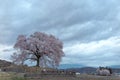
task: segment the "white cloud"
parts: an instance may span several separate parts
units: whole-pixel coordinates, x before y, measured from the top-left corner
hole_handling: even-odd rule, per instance
[[[119,55],[120,57],[120,54],[117,52],[120,52],[119,48],[120,46],[120,37],[116,36],[117,37],[112,37],[107,39],[107,40],[94,41],[89,43],[78,43],[73,45],[73,44],[70,46],[65,47],[64,50],[66,54],[66,57],[63,58],[66,62],[63,61],[63,65],[65,63],[72,63],[76,64],[74,63],[79,64],[77,63],[81,64],[90,65],[90,66],[93,65],[116,65],[119,63],[116,63],[116,59],[119,59],[120,60],[118,56]],[[89,64],[90,63],[92,64]]]
[[[0,44],[0,59],[6,60],[10,61],[10,55],[12,55],[14,51],[12,46],[6,45],[4,45]]]

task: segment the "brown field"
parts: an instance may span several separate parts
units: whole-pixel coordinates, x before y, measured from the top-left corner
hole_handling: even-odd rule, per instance
[[[0,72],[0,80],[120,80],[120,77],[116,76],[100,76],[90,75],[84,74],[78,75],[75,77],[59,76],[53,76],[55,75],[51,76],[44,76],[40,78],[26,78],[26,79],[23,77],[24,73],[18,73],[20,74],[16,73],[10,73]]]

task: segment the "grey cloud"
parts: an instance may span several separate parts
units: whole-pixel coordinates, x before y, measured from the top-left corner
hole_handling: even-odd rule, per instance
[[[74,55],[73,53],[73,55],[69,55],[62,59],[66,62],[62,62],[68,64],[69,63],[80,64],[88,66],[94,65],[92,66],[104,66],[102,65],[107,66],[116,65],[120,63],[115,62],[120,60],[119,58],[120,56],[118,53],[116,57],[116,55],[113,51],[113,53],[110,53],[106,51],[102,51],[100,52],[96,52],[96,54],[92,55],[79,55],[79,52],[78,55]]]
[[[7,44],[12,45],[15,43],[16,39],[19,34],[23,34],[28,35],[36,31],[39,31],[52,34],[59,38],[64,42],[65,46],[65,47],[74,44],[78,42],[83,43],[89,43],[94,41],[98,41],[107,39],[111,37],[118,36],[120,35],[120,27],[119,29],[120,23],[120,18],[119,20],[120,12],[120,1],[118,0],[73,0],[51,0],[53,1],[47,0],[10,0],[0,0],[0,21],[1,19],[0,26],[0,32],[1,30],[0,37],[0,44]],[[90,60],[95,60],[92,62],[102,60],[103,60],[104,56],[104,55],[100,57],[96,60],[96,56],[100,55],[100,53],[96,52],[96,55],[88,55],[90,56],[80,55],[79,57],[84,63],[84,61],[88,62]],[[115,48],[106,50],[102,49],[100,52],[102,53],[115,54],[115,56],[119,56],[119,50],[118,48]],[[66,55],[70,58],[73,58],[73,55]],[[109,56],[107,59],[109,60]],[[87,61],[86,59],[87,56]]]
[[[13,49],[5,49],[1,52],[8,52],[13,51]]]
[[[70,33],[73,32],[75,33],[67,38],[62,39],[66,41],[66,42],[70,40],[74,41],[78,41],[82,43],[83,42],[88,42],[95,41],[104,40],[110,38],[112,35],[112,37],[115,36],[119,36],[120,32],[118,31],[120,30],[119,26],[120,24],[116,22],[108,22],[104,21],[106,22],[102,21],[98,22],[100,21],[94,21],[92,22],[92,21],[85,24],[76,26],[77,27],[74,26],[72,31],[68,32]]]
[[[85,24],[92,21],[95,21],[94,26],[89,25],[79,31],[75,32],[77,33],[70,32],[74,34],[73,35],[72,37],[67,39],[65,38],[67,41],[77,38],[74,36],[80,36],[79,40],[84,40],[88,39],[90,35],[93,35],[100,31],[101,31],[99,25],[105,24],[106,20],[112,20],[110,19],[116,20],[114,16],[116,16],[119,8],[118,2],[111,0],[102,1],[92,0],[91,1],[87,0],[87,1],[82,0],[80,1],[76,0],[74,1],[70,0],[62,1],[64,0],[59,1],[53,0],[55,1],[44,0],[46,1],[32,1],[28,0],[24,1],[24,0],[19,1],[15,0],[10,1],[6,0],[5,2],[3,1],[1,1],[1,14],[0,18],[2,21],[0,25],[3,26],[7,27],[8,28],[3,30],[7,30],[3,36],[6,36],[8,30],[10,34],[11,33],[8,38],[4,38],[7,40],[8,39],[12,39],[12,36],[17,36],[17,35],[22,33],[25,34],[31,33],[38,30],[39,31],[41,31],[53,33],[49,31],[56,31],[56,34],[61,34],[61,32],[65,32],[61,36],[67,35],[66,31],[61,30],[64,28],[64,30],[69,29],[72,25],[73,27],[73,31],[76,31],[80,27]],[[103,23],[97,24],[95,23],[99,23],[96,21],[103,21]],[[80,26],[79,26],[74,28],[74,24],[75,26],[76,24],[80,24]],[[89,26],[94,28],[93,30],[91,27],[89,31]],[[95,37],[90,37],[93,38],[93,39],[90,40],[94,40],[94,38]],[[16,40],[12,40],[12,44],[14,41]],[[106,36],[107,34],[103,35]],[[106,25],[103,26],[106,27]],[[65,39],[63,38],[62,38],[63,40]],[[87,36],[88,38],[86,38]],[[104,40],[104,37],[103,38]]]

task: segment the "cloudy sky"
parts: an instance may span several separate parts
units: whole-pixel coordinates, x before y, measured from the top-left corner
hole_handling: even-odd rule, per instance
[[[0,0],[0,59],[10,60],[10,56],[14,51],[13,46],[15,43],[16,39],[19,34],[22,34],[29,35],[37,31],[44,32],[48,34],[52,34],[54,35],[62,41],[63,41],[64,45],[64,51],[66,56],[62,60],[61,64],[78,64],[86,66],[105,66],[116,65],[120,65],[120,12],[120,0]]]

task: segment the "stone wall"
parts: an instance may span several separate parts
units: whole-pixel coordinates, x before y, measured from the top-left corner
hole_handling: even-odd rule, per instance
[[[49,77],[75,77],[76,76],[75,72],[62,70],[55,70],[51,71],[42,71],[38,73],[26,73],[24,76],[27,78],[36,78]]]

